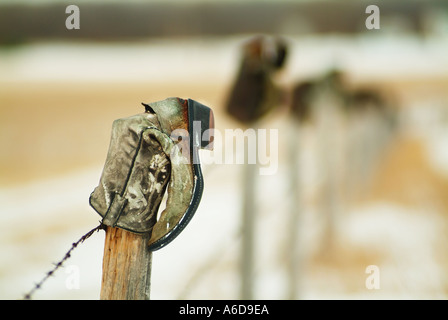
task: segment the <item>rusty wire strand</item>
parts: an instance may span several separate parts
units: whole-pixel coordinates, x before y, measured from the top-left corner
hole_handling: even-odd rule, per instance
[[[54,268],[46,273],[46,275],[37,283],[35,285],[28,293],[24,295],[23,299],[26,300],[31,300],[34,293],[42,287],[42,286],[48,279],[50,277],[61,267],[65,261],[71,257],[71,252],[81,243],[88,239],[91,235],[97,231],[101,230],[105,230],[105,226],[101,223],[99,223],[101,224],[91,230],[85,234],[77,241],[73,243],[72,244],[71,248],[67,251],[63,258],[57,263],[54,264]]]

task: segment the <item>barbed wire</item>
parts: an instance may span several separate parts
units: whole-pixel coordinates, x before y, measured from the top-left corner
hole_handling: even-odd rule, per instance
[[[29,292],[24,295],[23,300],[31,300],[33,295],[37,290],[41,289],[42,285],[62,266],[65,261],[71,257],[71,252],[81,243],[88,239],[91,235],[97,231],[101,230],[105,230],[105,225],[101,224],[91,230],[85,234],[77,241],[73,243],[71,247],[64,256],[59,262],[55,264],[54,268],[46,273],[44,277],[37,283],[35,285]]]

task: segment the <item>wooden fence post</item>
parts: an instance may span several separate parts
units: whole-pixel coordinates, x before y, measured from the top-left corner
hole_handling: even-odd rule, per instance
[[[148,242],[150,233],[142,234],[133,233],[119,228],[107,227],[106,233],[103,262],[103,267],[102,284],[100,298],[102,300],[149,300],[150,294],[152,252],[148,250]]]
[[[253,294],[254,280],[254,258],[255,234],[256,212],[256,175],[257,165],[253,164],[245,163],[243,169],[243,180],[242,215],[242,220],[241,224],[242,232],[241,263],[241,300],[251,300],[254,298]],[[245,151],[249,150],[246,145]]]
[[[297,299],[298,295],[298,285],[301,273],[302,263],[300,256],[300,252],[298,249],[298,242],[301,236],[299,226],[299,222],[303,213],[303,193],[300,187],[301,181],[300,151],[302,147],[301,142],[301,127],[304,122],[299,119],[292,118],[287,122],[289,132],[287,133],[289,158],[289,179],[290,205],[289,210],[287,248],[288,256],[288,299],[293,300]]]

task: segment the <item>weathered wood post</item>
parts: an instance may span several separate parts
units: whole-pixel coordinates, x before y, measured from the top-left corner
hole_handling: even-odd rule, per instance
[[[302,196],[300,188],[300,167],[299,163],[300,149],[300,127],[299,122],[295,119],[290,119],[289,124],[289,131],[287,136],[288,140],[289,170],[289,179],[290,205],[289,210],[287,246],[288,260],[288,299],[292,300],[297,299],[298,293],[299,268],[301,267],[298,248],[299,230],[299,217],[302,213],[303,207]]]
[[[364,192],[369,185],[373,171],[378,160],[388,143],[394,121],[393,112],[390,108],[389,102],[386,98],[383,93],[372,88],[365,88],[349,92],[350,98],[347,104],[347,115],[349,126],[348,134],[349,144],[348,143],[350,158],[347,173],[347,192],[350,196],[349,200],[354,200]]]
[[[103,260],[103,270],[100,300],[150,300],[150,295],[152,252],[148,250],[149,233],[145,234],[136,234],[119,228],[107,227]]]
[[[257,210],[256,201],[256,195],[255,188],[257,184],[257,174],[256,174],[258,167],[257,163],[253,164],[248,163],[244,163],[243,166],[242,178],[243,182],[242,195],[242,212],[241,227],[242,231],[241,260],[240,264],[241,272],[241,298],[245,300],[249,300],[253,299],[254,276],[255,232],[256,210]],[[245,147],[246,151],[249,149]]]
[[[230,92],[226,106],[227,112],[243,126],[255,130],[261,118],[271,111],[281,103],[283,91],[274,83],[273,75],[283,67],[288,49],[282,39],[258,36],[251,39],[242,46],[242,56],[238,72]],[[242,175],[242,215],[241,224],[242,234],[241,257],[241,299],[248,300],[253,299],[254,273],[254,258],[256,211],[256,175],[257,163],[253,164],[246,162],[249,158],[247,145],[245,144],[244,156],[245,160]]]
[[[288,225],[287,230],[288,235],[286,248],[288,253],[287,269],[288,277],[288,287],[287,295],[288,299],[293,300],[297,299],[300,294],[300,284],[302,267],[303,263],[302,258],[302,253],[299,248],[301,238],[300,227],[300,223],[302,219],[304,207],[303,194],[301,187],[301,176],[302,178],[301,163],[302,135],[303,128],[312,121],[312,107],[310,99],[315,86],[313,82],[303,82],[293,86],[290,99],[290,109],[289,118],[286,124],[287,129],[286,133],[289,161],[289,192],[290,196]]]
[[[347,98],[343,80],[344,74],[340,71],[336,69],[328,72],[323,78],[319,80],[318,86],[314,95],[313,101],[316,118],[318,143],[318,160],[320,163],[320,170],[322,177],[322,194],[321,209],[325,221],[322,244],[322,249],[327,253],[332,253],[337,239],[341,213],[344,205],[343,196],[342,180],[344,176],[345,164],[345,159],[344,121],[343,112]]]

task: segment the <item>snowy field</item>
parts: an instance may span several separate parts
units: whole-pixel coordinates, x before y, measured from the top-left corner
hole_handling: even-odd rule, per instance
[[[289,187],[292,169],[289,162],[288,117],[284,109],[262,121],[260,128],[278,129],[278,170],[272,175],[256,176],[257,211],[254,298],[259,299],[288,299],[291,283],[287,267],[291,255],[288,238],[291,205],[299,207],[297,233],[296,299],[448,299],[448,79],[448,38],[415,39],[411,36],[358,37],[291,38],[287,68],[279,80],[285,84],[324,72],[335,64],[347,71],[354,85],[374,85],[394,94],[399,120],[398,130],[386,139],[367,169],[367,178],[360,180],[347,164],[351,157],[350,140],[360,135],[356,128],[342,121],[338,127],[336,143],[327,148],[342,157],[342,173],[339,177],[335,230],[330,237],[325,231],[323,180],[318,154],[322,147],[316,127],[302,127],[297,132],[299,194],[292,194]],[[20,299],[58,261],[78,238],[98,224],[99,216],[88,206],[88,197],[98,182],[106,155],[112,120],[142,112],[141,102],[151,102],[174,96],[196,99],[213,108],[218,131],[239,127],[222,109],[238,63],[239,46],[246,37],[220,39],[201,39],[120,44],[46,43],[0,51],[0,299]],[[153,255],[151,299],[236,299],[240,298],[241,188],[243,165],[210,163],[203,166],[205,188],[202,201],[194,219],[176,241]],[[79,246],[62,268],[34,295],[35,299],[99,299],[104,237],[102,230]],[[368,289],[366,268],[372,265],[379,269],[379,289]],[[218,153],[225,146],[218,141],[215,147]],[[231,152],[224,155],[230,159],[237,156]],[[370,137],[377,135],[374,124]]]

